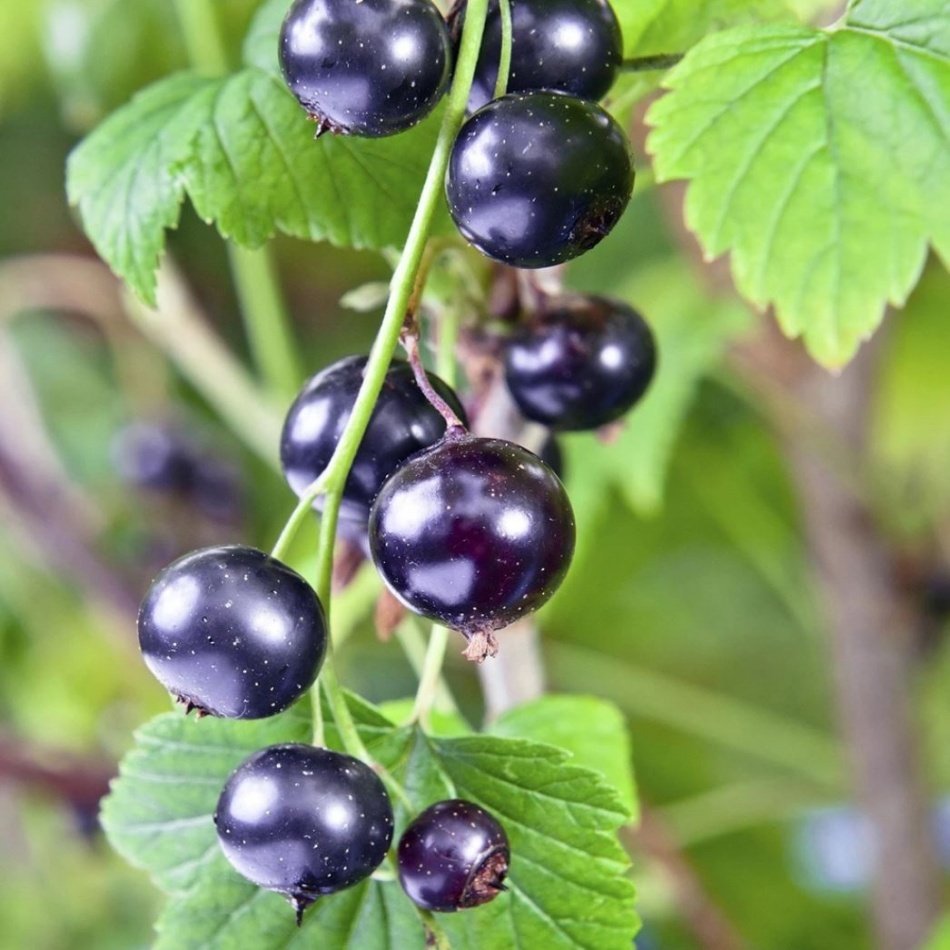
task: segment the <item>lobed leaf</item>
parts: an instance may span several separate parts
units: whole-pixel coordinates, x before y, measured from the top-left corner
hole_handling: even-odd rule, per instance
[[[740,292],[760,307],[773,305],[787,335],[802,336],[815,358],[829,366],[841,366],[877,326],[888,303],[901,306],[920,275],[930,240],[945,257],[950,256],[950,106],[950,66],[946,20],[940,0],[925,0],[913,9],[885,0],[865,0],[855,4],[845,28],[825,32],[802,28],[738,28],[706,38],[667,77],[668,93],[649,110],[650,141],[659,180],[690,179],[685,216],[710,258],[730,251],[733,274]]]
[[[201,218],[217,226],[222,235],[250,248],[260,246],[277,231],[310,240],[327,240],[339,246],[378,249],[403,243],[427,168],[438,120],[430,120],[407,133],[384,140],[326,136],[315,142],[312,125],[279,79],[254,67],[213,80],[183,73],[168,78],[147,89],[102,124],[71,155],[67,169],[70,202],[79,207],[86,231],[101,256],[147,303],[154,303],[156,265],[165,245],[165,230],[176,225],[185,195],[189,194]]]
[[[514,853],[509,892],[484,908],[442,919],[455,948],[500,950],[514,945],[628,950],[637,926],[627,860],[614,835],[629,811],[597,773],[570,763],[568,753],[552,747],[503,737],[430,738],[414,727],[397,728],[364,701],[348,699],[362,735],[373,755],[399,777],[418,809],[453,794],[482,803],[506,825]],[[303,710],[294,710],[279,718],[253,724],[207,720],[197,724],[178,716],[161,716],[138,732],[136,748],[128,755],[105,809],[107,831],[115,846],[134,863],[149,870],[173,898],[159,921],[158,947],[260,948],[264,950],[319,944],[323,950],[408,950],[425,945],[423,929],[415,910],[394,881],[373,880],[319,901],[307,914],[299,932],[285,901],[246,882],[231,869],[218,850],[211,816],[225,777],[248,753],[277,741],[305,741],[310,725]],[[400,812],[398,824],[403,827],[409,816]],[[339,740],[329,729],[331,746]]]

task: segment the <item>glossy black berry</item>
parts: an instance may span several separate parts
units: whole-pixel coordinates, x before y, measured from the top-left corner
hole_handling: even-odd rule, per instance
[[[485,105],[464,124],[453,147],[446,178],[446,192],[451,214],[462,235],[476,248],[490,257],[519,268],[550,267],[571,259],[594,247],[611,231],[630,201],[634,178],[631,151],[623,130],[601,106],[569,96],[547,93],[509,95]]]
[[[622,61],[622,34],[616,17],[607,0],[511,0],[512,32],[512,52],[507,91],[513,93],[549,90],[567,93],[583,99],[598,100],[608,92],[616,77]],[[479,108],[493,98],[497,80],[502,39],[502,20],[497,0],[490,4],[481,50],[469,102],[471,110]],[[452,17],[453,33],[459,37],[464,8],[462,4]]]
[[[452,53],[447,24],[431,0],[296,0],[287,14],[281,30],[279,56],[284,79],[293,94],[324,131],[372,137],[385,136],[405,130],[425,118],[446,91],[450,77]]]
[[[538,454],[541,459],[555,474],[562,483],[565,479],[565,466],[563,452],[557,440],[552,437],[545,441]]]
[[[370,521],[370,545],[375,564],[394,595],[410,610],[463,632],[470,641],[466,655],[477,661],[496,652],[492,631],[508,625],[547,601],[562,581],[573,554],[575,535],[573,515],[565,489],[551,470],[530,451],[506,441],[471,437],[453,429],[440,444],[413,457],[387,481],[374,504]]]
[[[621,302],[593,296],[570,295],[549,299],[542,310],[508,342],[505,361],[506,381],[512,396],[526,418],[563,431],[596,429],[621,417],[643,396],[653,378],[656,366],[656,349],[652,331],[639,313]]]
[[[416,384],[410,364],[396,360],[391,366],[345,485],[341,516],[349,521],[366,524],[372,502],[383,483],[408,457],[438,441],[445,432],[446,424],[442,416],[431,405]],[[363,379],[366,357],[349,357],[334,364],[310,379],[288,412],[281,437],[281,462],[289,485],[299,495],[323,472],[330,460],[349,418]],[[464,412],[452,390],[433,373],[428,376],[438,393],[464,418]]]
[[[398,874],[403,888],[412,901],[424,909],[437,912],[450,912],[478,906],[493,900],[503,889],[510,862],[510,848],[504,829],[493,816],[475,804],[462,800],[448,800],[433,805],[420,814],[404,832],[398,845]]]
[[[360,760],[328,750],[305,745],[289,744],[268,747],[250,756],[230,775],[220,796],[214,818],[222,851],[235,869],[253,883],[286,896],[299,914],[317,898],[349,887],[370,876],[385,857],[393,837],[393,812],[387,792],[376,773]]]
[[[173,563],[158,576],[145,597],[138,616],[139,641],[146,664],[163,685],[180,701],[206,714],[239,719],[255,719],[271,716],[285,709],[304,694],[314,682],[324,658],[327,634],[324,612],[315,592],[299,574],[259,550],[242,546],[224,546],[195,551]]]

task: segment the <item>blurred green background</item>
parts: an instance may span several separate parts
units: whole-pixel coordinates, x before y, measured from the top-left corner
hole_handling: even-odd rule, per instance
[[[13,948],[124,948],[147,945],[158,898],[143,876],[113,855],[95,828],[95,798],[138,724],[167,706],[167,697],[137,659],[133,603],[156,568],[199,543],[236,538],[268,548],[293,504],[279,476],[246,451],[190,386],[132,330],[106,336],[78,301],[53,311],[32,305],[21,278],[40,255],[62,255],[43,264],[93,256],[64,201],[63,162],[78,138],[137,88],[185,62],[181,41],[167,0],[22,0],[0,4],[0,370],[3,381],[0,474],[0,945]],[[870,945],[861,837],[841,812],[817,811],[850,803],[836,730],[826,630],[815,594],[794,486],[768,409],[727,359],[727,350],[762,324],[736,301],[717,294],[680,245],[669,203],[646,187],[614,237],[568,271],[571,285],[638,301],[656,323],[663,358],[660,381],[621,439],[609,446],[585,436],[564,439],[569,488],[576,503],[581,534],[578,559],[562,591],[541,616],[551,689],[602,695],[629,715],[639,790],[705,894],[750,946],[782,950],[858,949]],[[914,613],[915,703],[928,779],[935,795],[950,790],[950,649],[946,635],[950,601],[950,280],[934,263],[904,313],[889,320],[873,409],[873,442],[866,461],[882,524],[905,573],[901,589]],[[339,300],[348,289],[389,274],[380,257],[284,240],[275,243],[280,272],[308,369],[369,347],[378,315],[345,310]],[[128,488],[114,466],[114,441],[124,425],[140,419],[174,423],[204,447],[210,458],[239,472],[243,487],[225,512],[196,509],[194,499],[160,498]],[[215,328],[242,359],[248,359],[223,245],[217,235],[187,212],[169,248]],[[377,643],[371,620],[374,587],[366,578],[346,602],[352,633],[340,658],[343,680],[376,701],[411,695],[415,680],[397,645]],[[685,912],[678,877],[642,836],[631,836],[646,932],[640,946],[673,950],[705,945]],[[448,674],[474,720],[480,713],[478,682],[453,651]],[[253,0],[230,0],[226,26],[236,45],[255,5]],[[950,816],[943,810],[943,862],[950,860]]]

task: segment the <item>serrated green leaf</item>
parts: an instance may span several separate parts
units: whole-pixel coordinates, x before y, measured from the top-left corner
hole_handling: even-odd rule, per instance
[[[164,230],[176,226],[185,185],[172,171],[186,154],[194,129],[191,116],[185,111],[190,101],[214,85],[213,81],[189,74],[177,74],[150,87],[117,112],[73,152],[68,163],[67,182],[69,201],[80,208],[85,230],[105,261],[147,301],[154,304],[155,272],[164,244]]]
[[[479,736],[429,742],[436,759],[434,765],[453,782],[458,795],[483,805],[503,823],[513,848],[508,892],[468,919],[459,916],[444,920],[454,949],[507,950],[513,946],[602,950],[628,950],[637,927],[628,862],[615,837],[617,827],[627,819],[626,810],[616,795],[595,772],[569,764],[567,752],[521,740]]]
[[[311,240],[327,240],[339,246],[377,249],[402,243],[415,209],[438,121],[431,119],[405,134],[385,140],[326,136],[314,142],[312,126],[279,79],[253,68],[219,79],[204,79],[186,74],[170,77],[145,91],[104,123],[73,152],[68,167],[69,200],[80,208],[86,231],[104,260],[147,302],[154,303],[156,265],[164,246],[165,230],[175,225],[187,191],[200,215],[239,244],[257,248],[277,231]]]
[[[594,513],[611,500],[607,488],[613,485],[632,508],[642,514],[653,514],[661,507],[668,464],[683,422],[702,378],[718,363],[729,341],[745,332],[752,316],[734,297],[710,298],[699,285],[684,261],[672,258],[639,270],[611,292],[642,310],[657,338],[658,364],[655,378],[645,397],[625,418],[618,437],[607,446],[599,444],[595,435],[574,435],[561,440],[567,455],[567,480],[578,521],[581,547],[586,543],[585,525],[594,521]]]
[[[132,864],[148,871],[161,888],[170,893],[183,893],[200,878],[209,862],[219,853],[212,817],[225,779],[248,755],[260,748],[279,742],[310,741],[310,723],[305,702],[279,716],[267,720],[242,722],[211,719],[196,721],[179,712],[160,715],[135,732],[135,746],[121,762],[120,772],[102,806],[101,820],[111,844]]]
[[[204,870],[197,886],[182,898],[171,902],[157,923],[156,950],[178,950],[201,947],[205,950],[286,950],[319,946],[320,950],[410,950],[423,947],[425,938],[419,918],[394,882],[382,883],[371,880],[317,902],[306,914],[301,928],[296,927],[293,913],[284,899],[275,893],[262,890],[237,875],[219,853]]]
[[[709,0],[699,4],[693,0],[613,0],[612,4],[620,22],[624,40],[625,56],[641,56],[684,52],[709,33],[741,24],[789,19],[793,16],[785,0]]]
[[[455,949],[506,950],[513,945],[628,950],[637,926],[627,862],[614,833],[627,816],[624,805],[598,774],[570,763],[566,752],[527,741],[496,737],[428,738],[415,728],[396,728],[368,704],[348,696],[350,707],[369,751],[398,777],[419,808],[453,794],[477,801],[500,818],[510,836],[514,855],[508,893],[482,909],[444,919]],[[322,950],[409,950],[423,946],[423,931],[414,910],[395,882],[372,881],[317,902],[297,932],[287,903],[242,881],[218,852],[211,815],[225,777],[250,751],[272,742],[305,740],[308,724],[302,711],[264,723],[186,722],[180,717],[161,717],[142,730],[107,806],[110,838],[136,863],[151,870],[175,894],[160,921],[158,947],[259,948],[265,950],[312,945],[317,938]],[[332,746],[338,741],[332,728],[327,731]]]
[[[613,703],[591,696],[549,695],[517,707],[503,714],[490,728],[495,735],[526,739],[546,743],[571,753],[573,763],[598,772],[617,793],[634,820],[637,806],[629,732],[623,715]]]
[[[739,291],[759,306],[773,305],[787,335],[802,336],[813,355],[828,366],[841,366],[880,323],[886,303],[901,305],[917,280],[931,240],[944,256],[950,256],[950,105],[950,59],[942,0],[924,0],[910,14],[906,5],[879,0],[856,3],[846,28],[826,32],[799,28],[739,28],[706,38],[666,77],[671,92],[652,106],[647,120],[655,127],[649,138],[659,180],[690,179],[685,215],[711,258],[728,251]]]
[[[291,4],[291,0],[265,0],[255,15],[244,42],[243,57],[246,64],[279,75],[278,50],[280,31],[283,20]]]

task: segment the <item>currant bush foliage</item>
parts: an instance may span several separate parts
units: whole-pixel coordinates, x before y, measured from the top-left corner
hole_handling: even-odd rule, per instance
[[[950,257],[950,79],[950,23],[942,0],[926,0],[910,5],[887,0],[858,0],[841,28],[831,30],[779,27],[741,27],[708,37],[668,76],[670,92],[652,107],[647,120],[655,127],[649,142],[659,179],[688,178],[687,219],[711,257],[728,251],[739,290],[759,307],[773,304],[786,334],[803,337],[814,357],[829,366],[842,366],[881,322],[886,304],[902,305],[919,277],[931,241],[945,259]]]
[[[367,704],[351,696],[350,705],[368,749],[404,785],[417,812],[440,798],[463,797],[484,806],[503,823],[512,843],[513,861],[508,883],[511,891],[476,913],[441,918],[453,948],[503,950],[516,945],[628,950],[637,926],[627,860],[615,837],[617,828],[630,819],[630,788],[615,793],[603,776],[629,761],[629,748],[621,714],[600,701],[553,697],[540,701],[498,726],[506,735],[432,738],[415,727],[398,727]],[[305,702],[282,716],[255,724],[220,720],[195,722],[174,714],[163,715],[139,731],[104,809],[104,822],[112,844],[133,863],[147,870],[172,899],[159,922],[158,946],[279,948],[311,945],[316,938],[325,950],[348,948],[396,950],[423,945],[423,928],[411,904],[394,882],[372,880],[319,902],[308,912],[298,933],[286,901],[245,881],[225,862],[218,848],[212,816],[220,789],[231,770],[251,752],[276,741],[309,741],[309,721]],[[589,729],[595,729],[603,765],[573,759],[568,751],[524,738],[529,735],[555,739],[570,749],[590,741]],[[413,816],[397,808],[397,835]],[[342,748],[331,728],[329,746]]]
[[[310,240],[326,240],[341,246],[378,249],[403,243],[417,201],[437,129],[431,120],[396,138],[373,140],[326,136],[315,143],[311,124],[277,78],[252,66],[226,77],[208,78],[189,73],[178,73],[148,88],[101,125],[71,156],[68,169],[69,200],[79,207],[85,228],[101,257],[148,303],[155,304],[155,271],[165,243],[165,231],[176,225],[186,192],[202,218],[215,224],[222,235],[248,247],[258,247],[278,231]]]

